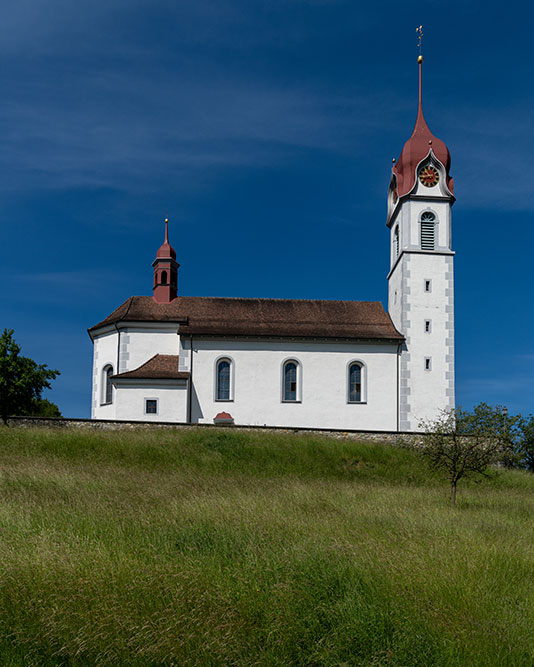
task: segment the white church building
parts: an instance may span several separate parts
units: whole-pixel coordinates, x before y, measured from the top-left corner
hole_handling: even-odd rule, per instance
[[[450,155],[446,145],[429,131],[421,107],[421,56],[419,60],[419,105],[415,127],[392,171],[388,194],[387,225],[390,231],[390,257],[388,313],[379,302],[277,299],[192,297],[177,295],[177,256],[168,239],[168,224],[165,220],[165,240],[155,256],[153,296],[132,296],[98,324],[88,330],[94,346],[92,386],[92,419],[195,423],[232,422],[236,424],[357,430],[417,431],[421,421],[435,418],[442,410],[454,408],[454,324],[453,253],[451,249],[451,207],[455,200],[450,169]]]

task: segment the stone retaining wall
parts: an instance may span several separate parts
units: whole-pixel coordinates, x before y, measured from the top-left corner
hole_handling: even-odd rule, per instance
[[[413,441],[415,434],[411,433],[391,431],[371,431],[324,429],[294,428],[258,426],[243,426],[235,425],[227,426],[208,424],[193,424],[169,422],[156,422],[104,420],[57,418],[27,417],[9,417],[8,426],[26,427],[67,428],[119,430],[166,428],[190,430],[191,429],[222,428],[243,431],[252,431],[311,434],[322,435],[330,437],[385,442],[392,444],[401,444]]]

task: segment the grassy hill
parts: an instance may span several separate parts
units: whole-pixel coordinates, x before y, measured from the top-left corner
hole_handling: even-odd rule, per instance
[[[393,665],[514,665],[534,665],[533,611],[534,607],[534,474],[504,471],[488,481],[460,485],[457,508],[450,507],[446,482],[431,474],[413,452],[380,445],[317,437],[224,430],[101,432],[0,428],[0,665]]]

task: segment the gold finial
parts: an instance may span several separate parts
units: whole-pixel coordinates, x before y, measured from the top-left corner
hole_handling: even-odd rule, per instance
[[[168,243],[168,213],[167,213],[164,221],[165,227],[165,243]]]
[[[419,51],[418,62],[420,65],[423,61],[422,50],[422,42],[423,34],[422,25],[420,25],[420,26],[416,28],[416,32],[418,35],[418,44],[417,44]]]
[[[432,140],[429,140],[428,144],[429,142],[429,145],[432,145]]]
[[[393,165],[396,161],[396,158],[393,158],[392,161]]]

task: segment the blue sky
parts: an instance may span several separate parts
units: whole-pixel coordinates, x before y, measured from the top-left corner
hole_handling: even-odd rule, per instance
[[[398,156],[414,125],[417,100],[416,25],[424,25],[424,109],[430,129],[450,147],[457,200],[453,210],[453,244],[456,251],[456,300],[457,402],[466,408],[481,401],[508,406],[511,413],[534,412],[534,366],[531,255],[534,244],[532,167],[534,147],[531,27],[534,10],[522,2],[515,13],[497,2],[357,2],[353,0],[120,0],[74,3],[70,0],[20,0],[4,7],[0,29],[0,225],[0,328],[13,328],[25,354],[62,372],[47,397],[58,403],[65,416],[89,416],[92,345],[86,331],[132,294],[151,294],[153,257],[162,240],[164,214],[169,211],[171,239],[180,263],[179,290],[182,295],[201,295],[380,300],[386,305],[389,238],[385,225],[386,197],[392,158]]]

